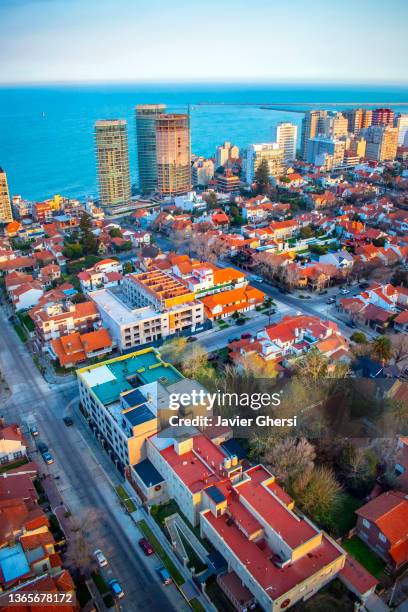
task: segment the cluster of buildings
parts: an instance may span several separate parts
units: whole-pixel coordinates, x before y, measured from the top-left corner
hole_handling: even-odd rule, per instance
[[[328,170],[357,165],[363,159],[382,162],[395,160],[397,156],[397,149],[408,145],[407,131],[408,115],[400,115],[396,117],[394,111],[388,108],[379,108],[372,110],[364,108],[354,108],[348,111],[340,112],[331,112],[324,110],[313,110],[306,113],[302,123],[301,144],[301,155],[303,160]]]
[[[278,610],[290,607],[299,601],[310,597],[335,578],[340,578],[356,595],[364,600],[374,592],[377,581],[342,549],[334,540],[296,509],[293,499],[278,484],[275,477],[262,465],[251,465],[241,456],[234,454],[230,429],[220,427],[205,433],[195,430],[178,437],[173,429],[167,427],[172,412],[169,408],[170,394],[192,394],[194,389],[198,394],[203,388],[197,381],[185,378],[171,365],[163,361],[156,349],[145,349],[93,366],[83,368],[77,371],[81,403],[91,429],[142,500],[149,505],[164,503],[170,499],[176,501],[190,525],[200,527],[201,537],[207,539],[221,557],[217,582],[231,600],[239,603],[238,610],[258,603],[263,610]],[[184,414],[193,415],[201,408],[193,405],[184,407]]]
[[[2,468],[0,475],[0,606],[2,610],[12,610],[13,606],[8,594],[21,594],[33,592],[70,595],[73,603],[64,605],[66,611],[76,611],[80,607],[75,603],[75,586],[69,571],[64,568],[59,551],[60,542],[55,540],[49,517],[41,507],[39,493],[39,471],[37,465],[29,459],[29,444],[17,424],[7,424],[1,419],[0,424],[0,464]]]

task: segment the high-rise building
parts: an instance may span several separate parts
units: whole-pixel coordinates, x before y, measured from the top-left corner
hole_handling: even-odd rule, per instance
[[[239,148],[235,145],[233,145],[229,142],[224,142],[224,144],[217,147],[216,152],[216,170],[220,167],[225,165],[229,161],[233,161],[239,159]]]
[[[408,146],[408,114],[401,114],[397,119],[396,124],[397,129],[398,127],[398,146]]]
[[[392,161],[396,158],[398,143],[398,128],[386,126],[375,126],[373,125],[363,131],[363,135],[366,140],[366,158],[370,160],[381,161]]]
[[[268,163],[270,176],[277,177],[283,172],[283,159],[284,153],[283,149],[279,147],[278,143],[273,142],[271,143],[264,143],[252,144],[247,148],[246,165],[246,182],[250,184],[254,181],[256,171],[262,160],[266,159]]]
[[[137,105],[135,109],[136,128],[137,148],[139,183],[142,193],[149,193],[157,190],[157,173],[156,150],[156,126],[155,124],[157,116],[165,113],[166,107],[164,104],[146,104],[144,105]]]
[[[197,157],[194,161],[192,168],[192,181],[194,186],[207,186],[210,180],[214,179],[215,168],[214,163],[212,159],[207,159],[203,157]]]
[[[372,123],[372,110],[360,108],[357,108],[343,112],[343,115],[347,118],[348,124],[348,132],[358,134],[360,130],[369,127]]]
[[[302,121],[301,144],[301,155],[303,160],[307,159],[308,140],[317,136],[325,134],[325,123],[327,116],[327,111],[323,110],[315,110],[311,111],[307,111]]]
[[[129,204],[131,196],[131,190],[129,164],[128,147],[127,124],[125,120],[98,120],[95,124],[96,152],[97,156],[98,176],[100,200],[101,205],[112,210],[116,208]]]
[[[339,167],[343,164],[344,154],[346,142],[323,136],[317,136],[317,137],[310,139],[308,143],[307,162],[319,166],[323,166],[328,170]]]
[[[373,110],[372,115],[372,125],[377,126],[388,126],[392,127],[394,123],[394,118],[395,114],[393,110],[388,108],[378,108]]]
[[[329,113],[324,123],[325,126],[324,133],[329,136],[333,138],[337,138],[348,135],[348,120],[343,113],[339,112],[334,113]]]
[[[295,160],[296,156],[297,132],[298,128],[295,124],[288,122],[282,122],[273,128],[273,140],[277,142],[279,147],[283,150],[283,158],[285,162],[288,161]]]
[[[156,150],[157,172],[158,191],[163,195],[180,195],[186,193],[191,190],[191,166],[190,143],[190,133],[189,116],[186,114],[162,114],[157,116],[156,121]]]
[[[8,186],[7,177],[5,172],[0,166],[0,223],[10,223],[13,219],[10,198]]]

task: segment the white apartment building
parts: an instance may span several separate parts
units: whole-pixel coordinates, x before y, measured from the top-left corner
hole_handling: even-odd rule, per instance
[[[281,174],[283,170],[284,152],[277,142],[272,142],[270,143],[262,143],[252,144],[247,148],[246,165],[246,182],[251,184],[254,180],[256,170],[263,159],[267,159],[271,178]]]
[[[397,120],[398,136],[398,146],[408,146],[408,113],[400,115]]]
[[[96,305],[105,327],[107,327],[112,337],[116,342],[120,352],[157,341],[182,331],[190,330],[194,332],[200,329],[204,321],[204,308],[202,303],[194,300],[174,306],[164,310],[151,305],[135,306],[126,298],[126,294],[119,292],[115,292],[110,289],[103,289],[89,293],[89,296]]]
[[[297,135],[298,129],[295,124],[288,122],[282,122],[273,128],[273,140],[277,142],[280,149],[283,149],[283,158],[285,162],[288,161],[294,160],[296,157]]]

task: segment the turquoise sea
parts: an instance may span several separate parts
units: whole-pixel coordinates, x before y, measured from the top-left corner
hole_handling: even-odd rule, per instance
[[[36,201],[58,193],[74,197],[82,197],[96,194],[96,180],[93,129],[94,121],[101,118],[125,118],[128,122],[131,172],[133,184],[137,182],[135,130],[133,108],[138,103],[167,103],[169,111],[184,112],[190,104],[193,153],[209,156],[214,154],[216,145],[228,140],[242,147],[255,142],[271,141],[271,127],[279,121],[290,120],[300,125],[302,117],[301,111],[317,103],[323,107],[330,103],[337,104],[340,110],[348,103],[370,103],[373,107],[391,102],[395,111],[408,112],[408,108],[399,105],[408,101],[408,86],[329,86],[233,84],[175,84],[152,83],[148,84],[101,84],[52,86],[0,87],[0,164],[7,172],[11,192]],[[269,110],[260,108],[267,103],[298,104],[285,110]]]

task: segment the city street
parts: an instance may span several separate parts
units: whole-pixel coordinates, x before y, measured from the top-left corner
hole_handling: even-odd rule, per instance
[[[151,559],[146,562],[134,536],[135,528],[130,517],[123,510],[112,487],[120,483],[121,477],[81,419],[77,409],[77,382],[55,384],[50,388],[38,371],[30,355],[1,310],[0,315],[0,368],[11,389],[11,397],[0,406],[0,412],[7,420],[20,422],[25,430],[30,423],[36,423],[40,433],[39,438],[47,444],[55,460],[53,465],[45,466],[41,457],[33,457],[37,462],[41,471],[58,477],[58,488],[65,503],[74,515],[84,515],[88,510],[96,511],[99,520],[94,533],[88,533],[92,549],[101,548],[109,559],[108,578],[115,577],[121,582],[126,595],[119,605],[124,611],[145,610],[189,610],[188,606],[174,585],[167,587],[160,583]],[[74,427],[66,427],[61,418],[66,414],[71,414],[75,422]]]

